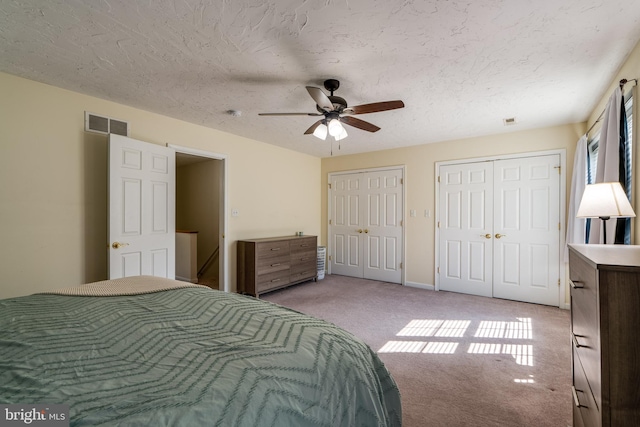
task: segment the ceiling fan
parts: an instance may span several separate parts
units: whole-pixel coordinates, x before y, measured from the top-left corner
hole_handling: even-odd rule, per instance
[[[337,140],[343,139],[348,135],[342,124],[346,124],[369,132],[377,132],[381,128],[370,123],[352,116],[357,115],[384,111],[396,109],[404,107],[404,103],[399,100],[372,103],[349,107],[345,99],[338,96],[334,96],[334,92],[339,88],[340,82],[335,79],[328,79],[324,81],[324,88],[332,94],[328,96],[319,88],[308,86],[306,88],[308,92],[315,102],[318,113],[259,113],[259,115],[266,116],[290,116],[295,115],[318,116],[324,117],[316,122],[304,132],[305,135],[312,134],[317,137],[324,140],[328,134],[332,136]]]

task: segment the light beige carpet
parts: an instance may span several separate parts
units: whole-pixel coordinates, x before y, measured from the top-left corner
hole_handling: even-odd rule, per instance
[[[564,427],[572,424],[571,365],[568,311],[552,307],[445,292],[428,291],[392,284],[333,275],[327,275],[323,281],[309,282],[261,296],[261,298],[335,323],[359,337],[377,351],[396,381],[402,394],[404,427],[447,426],[499,426]]]

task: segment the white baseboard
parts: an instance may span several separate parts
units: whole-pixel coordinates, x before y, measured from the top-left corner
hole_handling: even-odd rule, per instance
[[[428,290],[435,290],[435,286],[433,285],[420,283],[414,282],[405,281],[404,285],[406,286],[423,289]]]
[[[433,285],[414,282],[405,281],[404,285],[410,287],[411,287],[428,290],[435,290],[435,286]],[[570,303],[563,303],[565,304],[560,306],[561,309],[570,310],[571,306]]]

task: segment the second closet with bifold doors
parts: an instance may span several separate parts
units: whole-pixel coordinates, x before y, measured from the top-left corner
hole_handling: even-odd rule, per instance
[[[459,162],[437,165],[437,228],[436,287],[441,290],[558,306],[560,298],[560,193],[561,161],[560,154],[547,154],[504,159]]]
[[[398,283],[402,283],[403,231],[403,211],[404,201],[403,183],[404,169],[400,167],[394,167],[369,170],[329,173],[329,223],[328,232],[329,238],[328,257],[330,274],[335,274]]]

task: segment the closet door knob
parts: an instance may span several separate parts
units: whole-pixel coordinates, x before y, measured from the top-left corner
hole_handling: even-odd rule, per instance
[[[362,229],[358,229],[357,231],[358,233],[362,233],[364,231]]]
[[[488,234],[481,235],[479,236],[486,238],[486,239],[490,239],[491,238],[491,234],[487,233]]]
[[[498,239],[500,239],[502,237],[506,237],[506,235],[498,233],[494,236]]]
[[[122,247],[130,245],[127,243],[119,242],[115,242],[111,245],[113,249],[120,249],[118,248]]]

